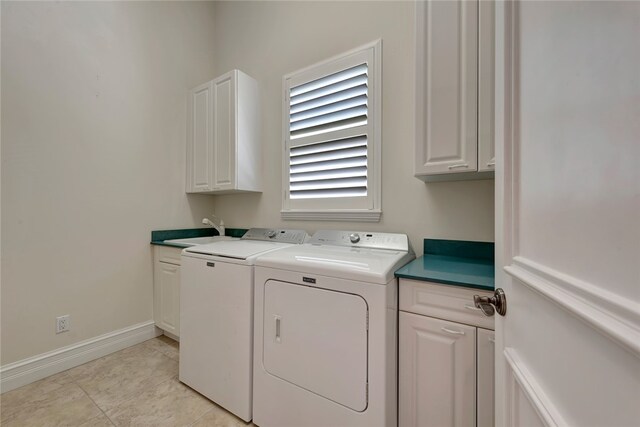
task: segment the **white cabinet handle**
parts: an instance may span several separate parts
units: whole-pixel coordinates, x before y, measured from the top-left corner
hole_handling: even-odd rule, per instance
[[[469,310],[476,311],[481,311],[481,309],[474,306],[469,305],[465,305],[464,307]]]
[[[493,167],[495,166],[495,162],[489,162],[488,164],[487,162],[487,167]]]
[[[456,164],[458,165],[454,165],[448,166],[448,168],[449,170],[461,168],[468,168],[468,164]]]
[[[456,335],[465,335],[465,332],[463,331],[457,331],[451,330],[445,327],[442,327],[441,330],[448,333]]]

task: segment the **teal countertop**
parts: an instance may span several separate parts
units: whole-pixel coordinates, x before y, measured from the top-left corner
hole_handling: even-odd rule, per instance
[[[396,277],[433,282],[450,285],[489,290],[493,290],[495,285],[494,258],[494,244],[487,242],[472,242],[429,239],[424,239],[424,255],[401,268],[395,272]]]
[[[151,232],[151,240],[150,244],[155,245],[185,248],[185,245],[175,244],[168,242],[164,242],[167,240],[214,236],[219,235],[219,233],[212,227],[208,227],[206,228],[183,229],[169,230],[157,230]],[[227,228],[225,230],[225,236],[237,237],[241,237],[246,233],[247,229]]]

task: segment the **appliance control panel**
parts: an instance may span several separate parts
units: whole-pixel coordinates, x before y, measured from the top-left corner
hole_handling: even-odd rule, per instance
[[[407,235],[396,233],[352,231],[326,230],[319,230],[311,238],[309,244],[324,245],[345,246],[406,251],[410,251],[409,243]]]
[[[305,230],[291,229],[280,229],[258,228],[251,228],[243,235],[241,239],[248,240],[271,241],[282,243],[287,243],[300,244],[304,243],[309,237]]]

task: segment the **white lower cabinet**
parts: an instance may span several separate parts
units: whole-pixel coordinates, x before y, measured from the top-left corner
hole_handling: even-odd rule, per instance
[[[482,427],[491,427],[495,425],[494,418],[494,386],[495,380],[494,359],[495,335],[494,331],[478,328],[477,331],[477,365],[478,369],[477,376],[477,426]]]
[[[473,294],[487,295],[487,292],[411,280],[400,279],[399,351],[399,427],[488,427],[494,425],[493,406],[494,382],[493,331],[478,326],[493,327],[493,319],[481,316],[473,307]]]
[[[154,255],[154,320],[157,327],[178,338],[180,334],[180,257],[181,249],[161,246],[155,246]]]
[[[399,343],[400,347],[399,362],[399,426],[441,427],[446,426],[471,426],[475,424],[475,379],[476,375],[475,356],[475,328],[473,327],[414,314],[401,312],[399,320]]]

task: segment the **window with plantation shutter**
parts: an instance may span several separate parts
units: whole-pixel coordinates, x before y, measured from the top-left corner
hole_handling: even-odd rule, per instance
[[[284,80],[285,96],[283,133],[285,138],[283,219],[293,219],[378,221],[381,215],[380,206],[380,68],[381,41],[368,45],[286,76]]]

